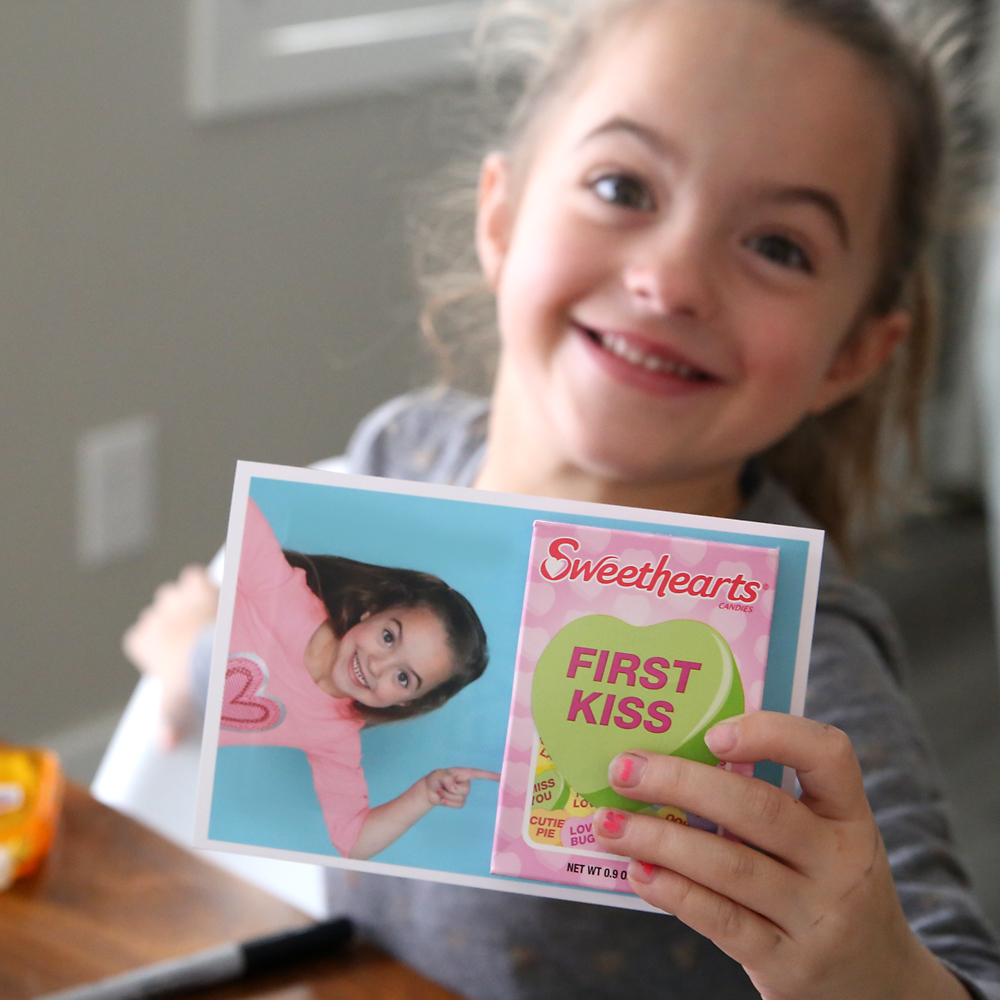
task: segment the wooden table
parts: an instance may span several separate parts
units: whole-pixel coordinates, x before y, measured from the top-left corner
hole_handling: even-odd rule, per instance
[[[169,842],[143,826],[94,800],[83,787],[68,785],[61,828],[52,853],[41,872],[0,895],[0,996],[5,1000],[28,1000],[42,993],[96,979],[228,941],[239,940],[309,923],[303,913]],[[199,1000],[326,1000],[454,1000],[454,996],[372,947],[355,944],[342,955],[297,968],[289,972],[198,993]]]

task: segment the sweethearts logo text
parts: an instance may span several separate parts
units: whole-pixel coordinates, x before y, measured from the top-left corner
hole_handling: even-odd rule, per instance
[[[747,580],[739,573],[733,577],[720,577],[668,570],[669,554],[663,555],[655,568],[649,561],[641,566],[622,564],[619,556],[614,554],[605,555],[596,561],[574,557],[580,548],[580,542],[571,536],[553,539],[539,565],[539,571],[543,579],[552,582],[580,579],[587,582],[594,580],[599,584],[638,589],[664,597],[668,592],[729,602],[737,606],[753,604],[764,585],[757,581]]]

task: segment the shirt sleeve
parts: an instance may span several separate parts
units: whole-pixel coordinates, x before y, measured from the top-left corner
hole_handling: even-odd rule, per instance
[[[362,826],[370,811],[368,791],[359,756],[356,762],[347,755],[328,752],[309,752],[308,756],[312,769],[314,785],[332,844],[343,857],[347,857],[356,842]]]
[[[872,594],[862,594],[869,606],[867,614],[857,614],[857,598],[846,587],[843,594],[821,595],[816,621],[805,714],[846,731],[851,740],[863,770],[866,792],[884,840],[897,891],[909,923],[916,935],[963,983],[976,1000],[1000,1000],[1000,955],[992,932],[971,893],[969,880],[956,853],[939,774],[916,714],[893,675],[897,670],[894,629],[887,611],[883,616]]]
[[[241,550],[237,585],[238,589],[246,593],[253,593],[282,586],[288,582],[294,573],[293,568],[289,565],[269,523],[253,499],[248,499]]]
[[[248,499],[240,561],[238,587],[244,593],[259,593],[263,588],[274,587],[286,581],[294,571],[285,558],[282,550],[266,518],[252,499]],[[189,690],[194,704],[203,716],[206,711],[215,628],[215,622],[204,629],[191,648],[188,659]],[[210,574],[217,586],[221,586],[221,573],[225,549],[220,549],[210,565],[216,568],[214,577],[210,567]]]
[[[489,400],[473,396],[460,391],[436,387],[415,391],[388,401],[364,418],[355,431],[348,445],[345,461],[350,472],[420,481],[471,486],[485,455]]]
[[[207,704],[215,630],[215,623],[205,628],[196,640],[189,655],[189,686],[191,698],[199,713],[204,716]]]

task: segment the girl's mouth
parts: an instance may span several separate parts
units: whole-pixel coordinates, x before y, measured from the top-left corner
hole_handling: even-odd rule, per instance
[[[715,376],[695,366],[668,349],[634,336],[599,331],[574,322],[574,326],[592,348],[595,358],[609,371],[642,388],[658,393],[689,387],[693,388],[719,382]]]
[[[356,650],[351,657],[351,669],[355,683],[364,688],[370,690],[371,688],[364,675],[361,668],[357,652]]]

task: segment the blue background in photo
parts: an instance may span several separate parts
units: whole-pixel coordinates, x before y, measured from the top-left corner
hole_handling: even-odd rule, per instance
[[[464,766],[501,770],[533,521],[546,520],[780,548],[780,554],[763,708],[786,711],[790,703],[808,549],[806,541],[637,522],[613,517],[594,517],[253,477],[250,491],[283,548],[313,554],[334,554],[381,565],[411,568],[437,575],[468,598],[480,616],[490,644],[490,663],[484,675],[438,710],[426,716],[362,731],[363,764],[372,805],[390,801],[436,767]],[[325,832],[305,753],[288,747],[219,747],[208,836],[215,840],[337,856]],[[374,861],[488,877],[498,787],[494,782],[476,780],[464,809],[435,808]],[[781,767],[765,762],[754,773],[780,785]]]

